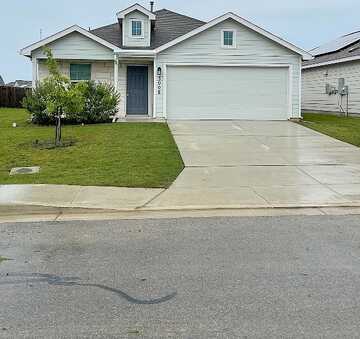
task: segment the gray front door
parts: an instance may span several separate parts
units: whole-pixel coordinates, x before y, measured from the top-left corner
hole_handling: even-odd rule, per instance
[[[127,69],[127,114],[131,115],[142,114],[148,114],[148,66],[128,66]]]

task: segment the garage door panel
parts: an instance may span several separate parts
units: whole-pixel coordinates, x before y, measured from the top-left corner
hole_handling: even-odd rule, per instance
[[[288,108],[288,68],[235,67],[182,66],[169,66],[167,70],[167,113],[168,119],[239,119],[262,120],[287,120]]]

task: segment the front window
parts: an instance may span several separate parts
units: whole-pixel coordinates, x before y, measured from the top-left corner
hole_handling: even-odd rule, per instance
[[[142,21],[134,20],[132,22],[132,36],[137,37],[141,37],[142,35]]]
[[[91,80],[91,64],[70,64],[70,80],[73,81],[86,81]]]
[[[224,31],[223,32],[223,47],[235,47],[235,32],[233,31],[228,30]]]

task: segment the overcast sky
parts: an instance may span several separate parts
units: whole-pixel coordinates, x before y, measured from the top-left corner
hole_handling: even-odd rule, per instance
[[[219,0],[215,1],[203,0],[159,0],[154,2],[157,9],[165,8],[207,21],[226,12],[232,11],[296,45],[308,50],[341,35],[360,30],[359,14],[360,10],[360,0],[273,0],[269,1],[253,0]],[[40,28],[45,37],[74,24],[87,28],[92,28],[116,22],[116,12],[134,3],[133,1],[106,0],[97,1],[83,0],[63,0],[59,1],[49,0],[0,0],[0,73],[6,82],[18,79],[31,80],[31,65],[28,59],[19,55],[18,51],[23,47],[40,39]],[[149,8],[149,1],[137,1],[143,5]]]

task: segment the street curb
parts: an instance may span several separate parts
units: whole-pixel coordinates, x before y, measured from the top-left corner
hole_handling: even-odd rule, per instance
[[[330,208],[336,207],[343,208],[349,208],[360,207],[360,202],[349,203],[347,202],[341,204],[337,203],[317,204],[307,203],[301,204],[279,204],[257,205],[219,205],[215,206],[211,205],[205,205],[201,206],[197,205],[182,206],[162,207],[144,207],[135,210],[150,211],[177,211],[200,210],[230,210],[253,209],[280,209],[287,208],[285,209],[318,208]]]
[[[46,205],[16,204],[18,205],[0,205],[0,216],[8,216],[31,215],[39,215],[48,214],[63,213],[63,212],[76,214],[81,213],[102,213],[112,211],[109,209],[83,208],[71,207],[61,207]]]
[[[73,211],[74,213],[83,212],[91,213],[108,212],[131,212],[142,211],[146,212],[148,211],[152,212],[161,211],[185,211],[218,210],[240,210],[244,209],[248,210],[250,209],[254,210],[259,209],[291,209],[314,208],[360,208],[360,202],[346,202],[344,203],[333,203],[315,204],[311,203],[295,204],[278,204],[256,205],[199,205],[177,206],[162,207],[150,206],[145,206],[130,208],[102,208],[92,207],[70,206],[56,206],[48,204],[43,204],[39,205],[35,204],[22,204],[0,205],[0,215],[12,215],[17,214],[21,211],[29,212],[32,214],[37,214],[47,212],[52,212]]]
[[[226,207],[218,208],[204,208],[168,209],[131,209],[123,210],[84,208],[62,207],[55,207],[32,205],[15,205],[8,206],[4,205],[0,205],[0,224],[11,222],[72,221],[70,220],[108,220],[131,219],[153,219],[195,217],[224,217],[285,216],[334,215],[360,215],[360,204],[355,204],[350,207],[348,203],[346,206],[333,205],[313,206],[300,206],[254,207],[255,206],[247,207],[243,206],[240,208],[235,207],[231,208]]]

